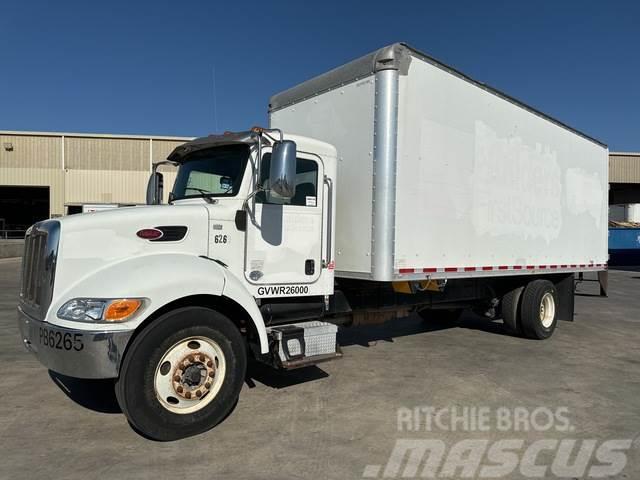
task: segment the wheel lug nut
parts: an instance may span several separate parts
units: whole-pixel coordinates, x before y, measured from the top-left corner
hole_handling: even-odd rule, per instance
[[[173,378],[176,382],[180,381],[180,377],[181,379],[180,375],[176,374]]]
[[[186,392],[185,395],[186,398],[189,399],[191,398],[191,392]]]
[[[210,382],[206,382],[208,383],[205,383],[204,387],[208,389],[211,387],[211,383]]]
[[[211,368],[213,366],[213,362],[210,360],[209,360],[206,365],[207,365],[207,367]]]
[[[195,392],[197,397],[201,397],[202,396],[202,392],[199,390],[198,390]]]
[[[177,392],[180,393],[184,392],[183,391],[183,387],[182,386],[178,386],[177,388]]]
[[[210,373],[209,371],[209,377],[214,377],[215,373],[216,372],[211,371]]]

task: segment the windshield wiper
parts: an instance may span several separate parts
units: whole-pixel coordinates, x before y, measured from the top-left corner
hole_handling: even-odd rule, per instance
[[[186,187],[185,192],[188,190],[195,190],[201,194],[199,196],[193,195],[184,195],[180,197],[173,197],[172,201],[190,198],[202,198],[209,203],[215,203],[217,202],[211,198],[219,195],[203,189],[195,187]]]
[[[211,192],[206,190],[195,187],[186,187],[185,190],[194,190],[204,195],[216,195]]]

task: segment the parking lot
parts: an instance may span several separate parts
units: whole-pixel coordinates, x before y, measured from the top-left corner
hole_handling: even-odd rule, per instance
[[[57,478],[240,478],[249,479],[382,477],[398,439],[440,439],[448,449],[463,439],[522,439],[527,445],[544,438],[587,440],[629,439],[634,441],[626,452],[627,465],[618,478],[639,478],[640,386],[640,272],[631,270],[610,271],[610,298],[595,297],[596,284],[581,284],[578,291],[575,322],[562,322],[550,341],[532,341],[505,335],[501,324],[469,315],[450,327],[425,324],[416,316],[381,326],[341,331],[343,359],[283,375],[252,365],[237,407],[223,423],[204,435],[170,443],[157,443],[141,437],[129,426],[117,407],[109,381],[81,382],[51,374],[22,348],[15,319],[20,263],[16,260],[1,260],[0,267],[0,355],[3,375],[0,397],[0,478],[22,479]],[[459,423],[456,431],[435,426],[414,430],[398,423],[399,411],[422,409],[483,408],[488,411],[545,408],[550,410],[565,409],[570,430],[519,428],[481,430]],[[537,464],[550,465],[553,449],[539,453]],[[523,473],[517,471],[504,478],[518,478]],[[542,476],[555,477],[549,467]]]

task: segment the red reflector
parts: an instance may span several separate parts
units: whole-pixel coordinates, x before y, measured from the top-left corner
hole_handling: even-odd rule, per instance
[[[157,229],[151,228],[147,229],[142,229],[136,232],[136,234],[139,238],[146,239],[150,240],[157,239],[163,236],[163,232]]]
[[[415,272],[415,269],[411,268],[400,268],[399,271],[400,274],[413,273]]]

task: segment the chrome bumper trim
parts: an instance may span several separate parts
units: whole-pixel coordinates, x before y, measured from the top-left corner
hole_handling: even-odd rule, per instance
[[[35,355],[44,366],[55,372],[72,377],[93,379],[114,378],[118,377],[120,364],[126,347],[134,330],[110,332],[75,329],[69,329],[36,320],[26,314],[22,309],[18,306],[18,320],[21,337],[26,348]]]

